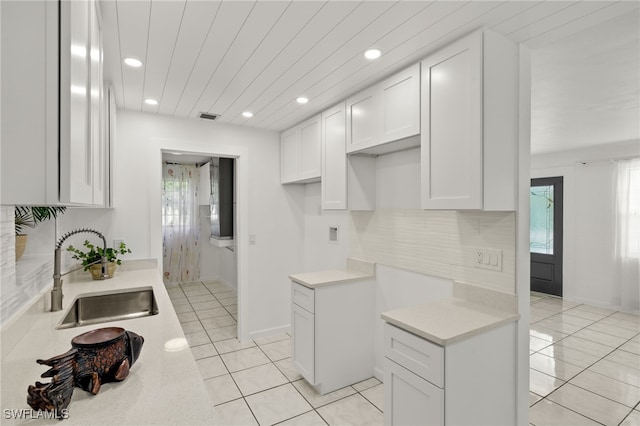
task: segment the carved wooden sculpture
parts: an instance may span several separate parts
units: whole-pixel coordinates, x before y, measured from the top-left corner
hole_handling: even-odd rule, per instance
[[[28,387],[27,403],[35,410],[55,411],[59,416],[69,405],[74,387],[79,387],[95,395],[99,392],[102,383],[124,380],[128,376],[129,370],[139,356],[144,341],[143,337],[119,327],[110,327],[93,330],[74,337],[71,342],[73,348],[65,353],[46,360],[37,359],[37,363],[52,367],[48,371],[42,374],[42,378],[51,377],[52,381],[48,383],[37,382]]]

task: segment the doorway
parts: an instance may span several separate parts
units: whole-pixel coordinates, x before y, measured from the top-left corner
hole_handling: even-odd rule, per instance
[[[552,177],[531,179],[530,196],[530,280],[531,290],[562,297],[563,293],[563,285],[562,281],[563,269],[563,177]]]
[[[149,203],[149,228],[150,254],[152,258],[161,260],[163,256],[162,229],[161,213],[162,207],[162,194],[160,182],[162,178],[162,155],[166,152],[179,152],[185,155],[190,154],[210,157],[214,156],[231,158],[235,158],[236,196],[237,203],[235,228],[237,232],[235,236],[234,251],[236,253],[237,265],[236,269],[237,277],[237,338],[241,341],[249,340],[250,336],[247,318],[250,292],[248,283],[249,271],[248,250],[249,246],[248,235],[248,177],[249,173],[248,164],[248,151],[246,147],[207,142],[178,139],[166,139],[152,138],[147,147],[146,156],[147,169],[149,173],[150,184]],[[161,262],[158,269],[162,272]]]

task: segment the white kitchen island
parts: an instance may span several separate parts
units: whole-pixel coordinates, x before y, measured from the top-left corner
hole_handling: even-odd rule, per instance
[[[92,281],[88,273],[73,275],[73,280],[66,276],[63,285],[63,310],[58,312],[38,312],[35,323],[2,358],[2,371],[1,380],[2,424],[25,424],[86,425],[112,424],[123,425],[182,425],[211,424],[213,420],[213,407],[194,359],[186,342],[179,351],[165,350],[165,344],[174,339],[184,339],[184,335],[159,273],[152,263],[149,269],[129,270],[118,270],[113,278],[105,281]],[[39,378],[49,367],[37,364],[35,359],[46,359],[65,352],[71,348],[71,338],[90,330],[115,325],[134,332],[145,338],[139,358],[131,368],[130,374],[124,381],[104,384],[97,395],[92,395],[79,388],[75,388],[68,410],[68,418],[61,422],[55,419],[46,420],[14,419],[23,410],[25,416],[36,415],[27,404],[27,387],[37,381],[46,382],[51,380]],[[159,313],[152,316],[58,330],[56,328],[77,296],[86,293],[120,290],[139,287],[153,287]],[[49,298],[49,291],[42,297]]]

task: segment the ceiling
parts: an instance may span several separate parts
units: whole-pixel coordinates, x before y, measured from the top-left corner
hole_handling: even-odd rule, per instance
[[[638,57],[639,3],[635,1],[437,1],[276,1],[100,0],[105,56],[105,76],[114,86],[118,106],[126,109],[200,119],[199,112],[219,114],[219,122],[279,131],[327,108],[359,90],[417,61],[446,43],[478,28],[489,28],[532,49],[532,151],[541,152],[572,148],[582,143],[591,144],[638,138],[638,77],[640,70]],[[379,48],[384,55],[372,61],[364,59],[363,52],[370,47]],[[130,68],[121,62],[124,57],[138,58],[145,64],[139,68]],[[298,96],[310,98],[306,105],[295,103]],[[158,106],[143,103],[148,98],[159,100]],[[243,118],[242,111],[252,111],[253,117]]]

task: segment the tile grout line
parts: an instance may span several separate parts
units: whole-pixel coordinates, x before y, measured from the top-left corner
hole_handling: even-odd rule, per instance
[[[583,413],[581,413],[553,400],[548,398],[567,384],[569,384],[597,396],[621,405],[626,408],[630,408],[628,406],[620,402],[579,386],[572,382],[575,377],[594,366],[594,365],[603,360],[617,350],[625,350],[620,348],[629,342],[640,334],[640,332],[622,342],[619,346],[614,347],[579,336],[575,336],[575,334],[604,320],[613,316],[620,311],[615,311],[597,320],[593,320],[576,316],[576,317],[591,321],[594,321],[590,324],[580,328],[579,329],[533,353],[529,356],[539,353],[542,350],[550,346],[552,346],[571,336],[612,348],[609,352],[601,356],[594,362],[585,367],[579,366],[566,361],[569,364],[582,369],[580,372],[574,375],[559,386],[544,396],[538,395],[538,396],[542,397],[528,408],[530,409],[544,400],[546,400],[559,405],[566,409],[591,420],[597,423],[603,424]],[[543,321],[559,314],[568,313],[566,314],[571,315],[569,311],[584,305],[583,303],[569,308],[565,309],[547,316],[530,324],[530,326],[536,323]],[[590,329],[592,331],[598,332],[622,339],[626,339],[623,337],[596,330]],[[624,421],[629,415],[633,413],[634,408],[632,408],[621,421],[620,423]],[[627,383],[605,375],[602,376],[618,382],[627,384]],[[547,374],[532,367],[529,368],[549,376],[556,378],[556,377]],[[578,349],[573,349],[587,355],[592,355]],[[546,299],[542,298],[534,303],[537,303]],[[636,407],[640,405],[640,402],[637,402]],[[551,329],[552,331],[557,332],[556,330]],[[554,298],[546,298],[552,300]],[[601,374],[596,372],[592,373]]]

